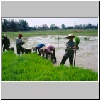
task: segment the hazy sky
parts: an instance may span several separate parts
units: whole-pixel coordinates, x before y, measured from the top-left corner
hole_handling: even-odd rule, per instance
[[[98,18],[4,18],[7,19],[13,19],[17,21],[19,21],[19,19],[22,19],[27,21],[30,27],[35,26],[33,25],[38,25],[47,24],[49,26],[52,24],[54,24],[58,26],[61,26],[61,24],[65,24],[65,26],[74,26],[76,24],[90,24],[88,23],[95,25],[97,25],[98,21]]]

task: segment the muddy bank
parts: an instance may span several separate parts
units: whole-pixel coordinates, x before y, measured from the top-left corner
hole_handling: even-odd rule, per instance
[[[79,50],[77,50],[76,55],[76,66],[86,68],[93,69],[94,71],[98,71],[98,37],[96,36],[79,36],[80,38]],[[47,35],[43,36],[39,36],[29,37],[25,37],[21,38],[23,39],[23,41],[27,42],[22,46],[26,48],[31,48],[35,46],[38,43],[50,44],[54,45],[56,49],[56,53],[57,63],[55,64],[56,66],[59,65],[62,58],[65,52],[65,45],[68,40],[64,38],[66,36],[62,35]],[[11,38],[10,40],[11,42],[11,46],[13,46],[15,50],[15,54],[16,52],[15,38]],[[69,59],[68,59],[65,64],[65,65],[69,65]],[[59,40],[58,42],[58,38],[59,36]]]

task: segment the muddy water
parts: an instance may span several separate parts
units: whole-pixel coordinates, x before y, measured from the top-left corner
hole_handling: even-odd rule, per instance
[[[80,39],[79,50],[76,51],[76,57],[75,62],[76,66],[85,68],[92,69],[95,71],[98,71],[98,38],[97,36],[93,37],[95,36],[79,36]],[[68,40],[64,38],[66,36],[62,35],[46,35],[48,36],[44,35],[46,36],[41,36],[29,37],[25,37],[21,38],[23,39],[23,41],[27,42],[22,46],[26,48],[31,48],[35,46],[38,43],[50,44],[54,45],[56,49],[56,53],[57,63],[55,64],[56,66],[59,65],[62,58],[65,52],[65,45]],[[12,45],[15,49],[15,54],[16,52],[15,38],[11,38],[13,39],[10,39],[11,43],[11,47]],[[68,59],[65,64],[65,65],[69,65],[69,59]],[[60,38],[58,42],[58,37]]]

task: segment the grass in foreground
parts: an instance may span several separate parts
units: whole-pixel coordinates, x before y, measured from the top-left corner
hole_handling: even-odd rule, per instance
[[[45,60],[47,59],[41,57],[36,54],[24,54],[21,56],[17,56],[12,52],[6,52],[2,54],[2,81],[98,81],[98,74],[97,72],[93,72],[93,71],[89,69],[85,69],[76,67],[71,68],[66,66],[61,66],[55,67],[49,60]]]

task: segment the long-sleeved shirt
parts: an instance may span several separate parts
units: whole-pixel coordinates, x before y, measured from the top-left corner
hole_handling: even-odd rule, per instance
[[[35,46],[39,48],[39,49],[43,47],[44,46],[46,45],[44,44],[40,43],[42,44],[38,44]]]
[[[22,39],[16,38],[16,47],[18,48],[22,46],[24,42],[23,43]]]
[[[16,41],[16,45],[22,43],[22,39],[17,38]]]
[[[47,52],[50,52],[54,49],[56,48],[50,44],[48,44],[45,48]]]
[[[2,38],[2,47],[4,44],[4,47],[9,47],[10,45],[10,40],[8,38],[4,38],[3,40]]]
[[[67,48],[66,46],[66,49],[72,49],[73,47],[74,45],[75,47],[75,42],[69,40],[66,44]]]

